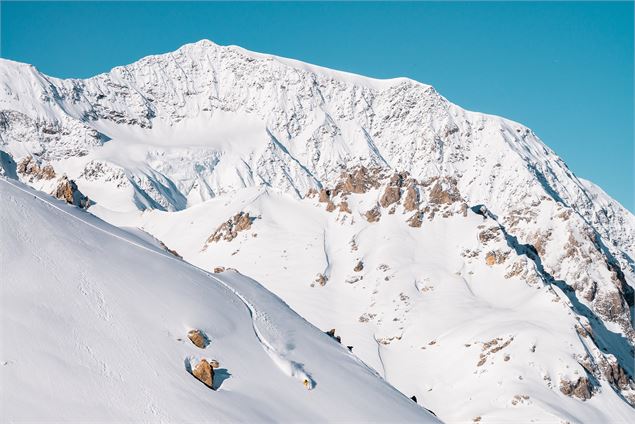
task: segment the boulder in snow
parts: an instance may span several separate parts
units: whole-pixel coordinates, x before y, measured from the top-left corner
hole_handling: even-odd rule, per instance
[[[89,204],[88,198],[81,193],[78,188],[74,180],[70,180],[64,175],[59,181],[57,186],[52,194],[57,198],[66,201],[66,203],[74,205],[82,208],[86,208]]]
[[[188,333],[188,337],[193,344],[202,349],[206,348],[209,344],[209,340],[204,332],[198,329],[193,329],[195,330],[190,330]]]
[[[201,359],[197,365],[196,365],[192,371],[192,374],[200,381],[210,388],[213,388],[213,384],[214,372],[212,365],[205,359]]]

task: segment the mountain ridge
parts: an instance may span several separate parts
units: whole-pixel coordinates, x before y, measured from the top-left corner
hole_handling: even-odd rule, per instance
[[[251,190],[264,187],[263,199],[275,199],[294,211],[320,210],[313,220],[297,227],[321,228],[324,240],[319,262],[285,275],[292,280],[309,281],[321,266],[319,281],[329,293],[330,281],[353,281],[334,252],[346,251],[349,241],[330,234],[338,226],[354,240],[371,231],[390,241],[392,231],[414,241],[413,249],[431,248],[420,232],[442,233],[438,229],[444,226],[470,252],[456,256],[460,246],[444,245],[444,253],[467,266],[474,257],[490,266],[502,265],[513,278],[536,266],[574,306],[572,314],[589,320],[600,334],[594,343],[615,353],[618,365],[628,377],[618,390],[627,399],[631,394],[633,368],[628,358],[635,339],[632,323],[635,279],[635,216],[595,186],[576,177],[561,159],[527,127],[501,117],[468,111],[448,101],[430,86],[407,79],[376,80],[202,40],[166,54],[151,56],[85,80],[48,78],[31,67],[23,76],[19,67],[0,62],[0,148],[16,160],[18,169],[32,169],[24,161],[32,161],[41,169],[50,165],[57,175],[68,175],[92,201],[91,212],[121,226],[147,226],[152,234],[180,252],[188,260],[210,270],[210,255],[235,263],[284,298],[296,298],[293,306],[311,321],[321,320],[303,289],[288,287],[275,278],[268,283],[264,258],[245,263],[238,252],[262,242],[255,235],[250,240],[234,230],[233,216],[242,211],[235,201]],[[263,221],[278,229],[283,240],[288,229],[271,214],[285,216],[285,212],[263,200],[252,212],[254,229]],[[57,181],[24,171],[17,177],[39,189],[51,191]],[[197,212],[221,201],[233,206],[223,218],[212,211],[199,216]],[[462,226],[483,244],[478,248],[451,231],[451,225]],[[434,265],[413,256],[405,267],[424,270]],[[598,370],[604,354],[594,352],[594,378],[611,380]],[[416,273],[396,273],[405,293]],[[202,245],[217,230],[230,241]],[[337,324],[357,335],[355,327],[348,328],[350,316],[342,316]],[[479,280],[491,271],[477,266],[473,271]],[[495,224],[497,237],[477,226]],[[397,251],[392,249],[386,260],[402,262]],[[487,252],[490,236],[503,244]],[[370,239],[360,248],[374,257]],[[452,282],[454,271],[447,270],[442,278]],[[182,231],[172,235],[164,221]],[[473,213],[481,214],[487,222],[473,221]],[[380,278],[376,271],[365,271],[367,278]],[[295,199],[287,205],[277,193]],[[315,241],[298,236],[307,246]],[[463,274],[466,286],[473,277]],[[268,262],[280,264],[278,259],[270,256]],[[180,222],[191,214],[191,223]]]

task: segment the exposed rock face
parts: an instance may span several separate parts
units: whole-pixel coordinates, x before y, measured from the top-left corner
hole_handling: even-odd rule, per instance
[[[361,272],[364,268],[363,262],[361,261],[357,261],[359,262],[355,265],[354,270],[356,272]]]
[[[410,227],[417,228],[421,227],[422,223],[422,215],[424,215],[420,212],[418,211],[410,217],[407,222]]]
[[[333,328],[326,332],[326,334],[341,344],[341,337],[336,335],[336,330]]]
[[[193,344],[202,349],[206,348],[209,343],[209,340],[205,334],[205,333],[198,329],[194,329],[196,330],[190,330],[188,333],[188,337],[192,342]]]
[[[401,189],[407,176],[407,173],[396,173],[391,176],[389,183],[386,187],[382,196],[380,200],[380,205],[385,208],[391,205],[399,202],[401,197]]]
[[[340,212],[349,213],[350,215],[351,211],[347,201],[341,201],[339,205],[339,210]]]
[[[505,252],[500,250],[494,250],[496,251],[491,251],[487,253],[485,257],[485,261],[487,265],[491,266],[495,264],[503,264],[509,255],[509,252]]]
[[[405,199],[403,204],[405,212],[409,212],[418,209],[419,205],[419,196],[414,184],[411,184],[406,190],[406,194]]]
[[[429,194],[429,202],[435,204],[451,204],[462,199],[458,191],[456,180],[451,177],[446,177],[441,179],[436,179]]]
[[[460,212],[464,217],[468,217],[467,216],[468,205],[466,203],[462,203],[461,206]]]
[[[214,371],[212,365],[206,359],[201,359],[197,365],[196,365],[192,371],[192,373],[196,378],[207,386],[213,389],[213,385]]]
[[[52,194],[57,198],[65,201],[70,204],[83,208],[87,207],[89,203],[88,198],[81,193],[78,188],[76,184],[73,180],[69,180],[65,175],[59,181],[57,186]]]
[[[597,311],[602,315],[607,317],[612,321],[617,321],[627,313],[628,305],[617,288],[613,288],[613,290],[606,290],[602,293],[594,296],[594,305]]]
[[[365,215],[366,220],[371,223],[379,221],[379,220],[381,216],[381,212],[378,205],[372,209],[366,212]]]
[[[356,193],[358,194],[365,193],[372,188],[379,188],[379,179],[380,173],[379,169],[370,170],[363,166],[354,169],[350,172],[343,172],[340,176],[340,182],[336,185],[335,192],[345,194]]]
[[[617,388],[621,390],[626,390],[631,388],[631,382],[624,370],[619,364],[613,355],[606,358],[601,358],[605,360],[600,361],[599,367],[602,373],[606,377],[607,381]]]
[[[480,242],[485,244],[489,242],[490,241],[499,241],[500,239],[500,228],[496,226],[494,226],[486,229],[480,232],[478,236]]]
[[[568,396],[574,396],[582,400],[586,400],[592,398],[592,387],[589,381],[586,377],[580,377],[576,382],[572,382],[564,379],[560,381],[560,391],[564,394]]]
[[[182,257],[176,250],[172,249],[171,249],[161,241],[159,241],[161,247],[169,253],[176,257],[180,259],[184,259]]]
[[[47,180],[53,179],[56,175],[54,169],[49,163],[41,167],[38,163],[33,157],[29,155],[21,160],[17,165],[17,172],[27,177],[30,181],[34,181],[42,179]]]
[[[319,193],[319,201],[327,204],[326,209],[330,213],[337,208],[337,200],[341,199],[339,206],[340,212],[352,213],[348,200],[350,196],[367,193],[373,190],[382,190],[378,203],[372,208],[363,214],[368,222],[379,222],[384,208],[389,215],[394,215],[403,198],[403,207],[405,212],[418,211],[407,219],[407,223],[414,228],[420,228],[425,213],[430,221],[435,218],[435,214],[439,213],[445,218],[458,214],[466,216],[468,207],[460,193],[455,179],[448,177],[431,177],[422,182],[410,177],[409,172],[396,172],[389,176],[387,174],[388,169],[382,168],[374,168],[370,170],[364,167],[355,167],[351,171],[342,173],[337,181],[334,189],[323,188]],[[422,211],[421,198],[423,193],[428,200]],[[307,192],[307,197],[313,197],[319,192],[313,189]],[[461,201],[459,208],[454,205],[456,201]],[[406,186],[405,195],[401,192]],[[362,197],[361,205],[365,203]]]
[[[326,189],[321,189],[319,193],[319,202],[323,203],[328,202],[330,202],[331,196],[331,191]]]
[[[252,222],[255,218],[250,217],[249,212],[246,213],[241,211],[226,222],[220,225],[216,231],[208,238],[207,243],[216,242],[221,241],[219,240],[231,241],[237,237],[239,232],[250,229]]]
[[[400,188],[396,186],[387,186],[380,200],[380,205],[385,208],[389,206],[394,203],[397,203],[400,199]]]

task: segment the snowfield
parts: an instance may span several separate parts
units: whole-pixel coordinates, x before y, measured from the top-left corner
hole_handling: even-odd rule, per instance
[[[431,414],[394,389],[343,347],[294,313],[280,299],[263,289],[258,283],[235,272],[210,275],[135,237],[73,207],[67,206],[18,183],[0,179],[0,200],[3,207],[0,258],[2,269],[2,309],[1,393],[3,422],[40,421],[141,421],[152,422],[165,421],[322,422],[327,421],[438,422]],[[201,358],[215,359],[221,362],[215,377],[215,390],[210,390],[187,372],[188,364]],[[191,328],[204,330],[211,343],[201,350],[186,338]],[[310,378],[313,383],[312,391],[304,387],[303,378]]]
[[[244,421],[433,420],[410,396],[447,422],[635,422],[635,294],[635,216],[591,182],[577,177],[564,162],[527,127],[500,117],[468,111],[442,97],[433,87],[405,78],[377,80],[203,40],[170,53],[148,57],[86,80],[50,78],[30,65],[0,59],[0,153],[3,277],[3,322],[12,343],[4,343],[2,399],[15,419],[50,416],[53,403],[71,419],[215,420]],[[201,357],[220,360],[224,378],[216,393],[209,390],[188,373]],[[204,329],[213,342],[202,352],[185,337],[192,328]],[[87,212],[49,200],[47,193],[63,199]]]
[[[480,416],[485,421],[523,422],[529,418],[535,422],[629,422],[635,414],[610,385],[599,381],[592,398],[584,401],[564,395],[560,389],[562,381],[575,381],[588,375],[583,364],[601,351],[589,337],[582,337],[576,328],[582,324],[595,327],[597,343],[604,347],[612,342],[610,334],[582,319],[568,297],[556,284],[545,282],[533,262],[515,252],[500,235],[482,244],[483,232],[498,226],[495,221],[472,212],[424,222],[418,229],[407,226],[402,209],[376,223],[369,223],[356,214],[353,200],[348,198],[354,213],[328,212],[317,199],[297,200],[263,190],[245,190],[229,199],[223,197],[177,213],[155,211],[138,214],[136,220],[118,214],[106,218],[140,228],[155,236],[190,262],[204,268],[229,267],[242,270],[275,293],[281,293],[292,308],[321,329],[335,328],[343,343],[403,393],[414,396],[446,422],[462,422]],[[206,242],[214,227],[242,210],[257,218],[249,230],[241,232],[232,241]],[[485,253],[489,251],[507,252],[510,266],[486,264]],[[318,273],[329,276],[323,287],[314,280]],[[614,351],[625,345],[624,359],[629,357],[628,345],[613,344]],[[353,269],[361,260],[364,268],[357,272]],[[509,276],[520,265],[523,272]]]

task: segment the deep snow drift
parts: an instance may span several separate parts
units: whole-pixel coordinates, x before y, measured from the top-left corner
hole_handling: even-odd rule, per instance
[[[233,271],[214,276],[201,271],[161,250],[84,212],[0,177],[1,230],[0,237],[2,348],[0,354],[1,421],[214,421],[391,421],[436,422],[435,417],[390,386],[335,341],[300,318],[281,301],[253,281]],[[193,378],[185,368],[200,358],[216,359],[221,363],[216,372],[214,392]],[[202,329],[211,341],[204,350],[192,345],[186,335],[190,328]],[[309,378],[314,386],[311,391],[304,387],[303,380]]]

